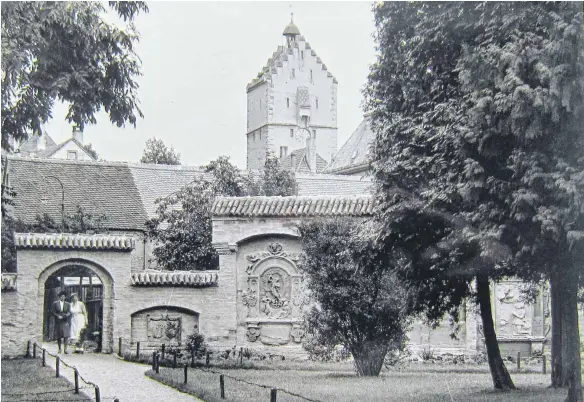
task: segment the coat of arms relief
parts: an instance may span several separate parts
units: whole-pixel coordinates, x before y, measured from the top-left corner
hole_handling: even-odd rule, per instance
[[[241,301],[246,308],[247,339],[252,342],[259,339],[262,343],[272,345],[282,345],[292,341],[300,343],[304,335],[302,327],[304,306],[309,302],[304,284],[304,278],[298,266],[299,254],[284,251],[282,244],[278,243],[269,243],[265,250],[246,255],[248,265],[246,270],[247,276],[247,285],[242,294]]]

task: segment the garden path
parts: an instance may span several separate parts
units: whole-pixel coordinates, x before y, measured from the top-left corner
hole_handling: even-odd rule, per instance
[[[139,401],[152,402],[164,401],[183,402],[202,401],[193,396],[179,391],[146,377],[144,373],[151,367],[146,365],[127,362],[112,354],[96,354],[92,353],[78,354],[73,353],[69,355],[59,355],[64,363],[77,368],[81,376],[86,380],[94,383],[100,387],[101,402],[113,402],[116,397],[121,402]],[[61,365],[61,375],[73,383],[74,375],[72,370]],[[56,343],[44,343],[43,347],[52,354],[56,354],[57,348]],[[55,369],[55,359],[47,356],[46,363]],[[94,398],[94,389],[84,389],[85,393]],[[80,387],[86,385],[80,382]]]

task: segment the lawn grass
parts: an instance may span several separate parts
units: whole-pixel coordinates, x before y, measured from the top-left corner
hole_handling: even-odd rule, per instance
[[[47,367],[42,367],[41,363],[39,359],[26,359],[2,359],[1,364],[1,400],[6,402],[15,401],[43,401],[54,400],[73,401],[88,400],[88,397],[82,393],[78,394],[74,394],[74,386],[70,382],[63,378],[56,378],[54,369]]]
[[[214,369],[231,377],[266,386],[262,388],[225,378],[225,386],[226,400],[235,402],[252,401],[270,401],[270,387],[287,390],[317,401],[351,402],[356,401],[402,401],[406,402],[463,401],[490,401],[498,402],[523,401],[546,402],[563,401],[566,396],[566,390],[556,390],[548,388],[550,376],[539,373],[527,372],[512,373],[512,377],[519,390],[507,392],[494,391],[487,365],[437,365],[412,363],[402,370],[384,370],[378,378],[357,377],[352,371],[318,370],[264,370]],[[197,396],[207,402],[221,401],[219,390],[219,375],[196,369],[188,369],[188,385],[183,384],[183,369],[161,368],[159,374],[149,371],[147,375],[157,380]],[[278,390],[278,402],[295,402],[303,400]]]

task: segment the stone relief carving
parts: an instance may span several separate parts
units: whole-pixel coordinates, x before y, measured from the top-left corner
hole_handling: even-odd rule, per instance
[[[260,310],[264,316],[277,319],[288,317],[291,313],[290,302],[290,296],[291,290],[289,274],[281,268],[277,267],[268,268],[262,275],[261,280],[261,301]]]
[[[280,243],[274,242],[276,243],[270,243],[267,247],[267,251],[264,251],[253,253],[246,255],[246,258],[249,262],[248,266],[246,270],[247,274],[251,275],[254,265],[260,261],[273,256],[278,256],[287,258],[295,263],[299,261],[300,256],[296,253],[288,253],[283,251],[283,247]]]
[[[172,317],[167,314],[161,314],[161,316],[157,318],[147,315],[147,333],[149,341],[164,342],[173,342],[171,341],[180,342],[181,340],[181,323],[182,321],[181,317]]]
[[[247,326],[246,337],[250,342],[255,342],[259,339],[261,343],[268,345],[283,345],[292,341],[300,343],[305,335],[302,323],[303,319],[302,309],[309,301],[304,284],[302,273],[298,267],[300,254],[284,251],[282,244],[277,242],[269,243],[265,250],[252,253],[246,255],[247,264],[246,271],[248,276],[247,287],[242,293],[242,304],[247,307],[246,322]]]
[[[498,304],[497,310],[498,322],[498,331],[500,335],[515,336],[531,336],[532,328],[531,322],[532,318],[528,312],[526,304],[520,299],[517,288],[515,284],[497,284],[496,297]]]
[[[260,329],[257,323],[256,324],[252,323],[248,323],[248,326],[246,334],[247,339],[251,342],[254,342],[259,338],[260,334]]]

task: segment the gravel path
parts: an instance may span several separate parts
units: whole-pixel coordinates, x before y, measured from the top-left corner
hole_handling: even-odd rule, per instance
[[[120,402],[139,401],[149,401],[156,402],[160,401],[185,402],[202,401],[195,397],[179,391],[148,378],[144,374],[150,367],[145,365],[126,362],[112,354],[95,354],[91,353],[79,354],[66,355],[59,355],[64,363],[76,367],[83,378],[94,383],[99,386],[102,402],[113,402],[116,397]],[[74,379],[73,370],[61,365],[60,371],[61,375],[73,383]],[[57,346],[53,343],[46,343],[42,346],[52,354],[56,354]],[[82,390],[90,397],[95,398],[94,388]],[[55,359],[47,355],[47,363],[55,369]],[[80,387],[86,386],[81,380]]]

